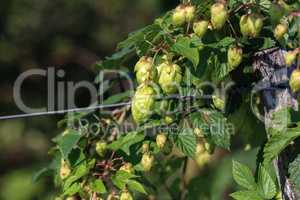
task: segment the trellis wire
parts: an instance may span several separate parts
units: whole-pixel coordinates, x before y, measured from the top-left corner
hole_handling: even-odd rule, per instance
[[[51,111],[42,112],[30,113],[20,114],[12,115],[0,116],[0,120],[16,119],[21,118],[33,117],[40,116],[52,115],[69,113],[70,112],[81,112],[90,110],[103,109],[120,107],[124,106],[131,105],[131,101],[127,102],[124,102],[120,103],[103,105],[99,105],[82,108],[67,109],[63,110]],[[193,99],[197,97],[192,95],[190,96],[185,96],[175,95],[171,95],[171,96],[160,98],[156,98],[160,100],[167,99],[173,99],[188,100],[186,99],[191,98]]]

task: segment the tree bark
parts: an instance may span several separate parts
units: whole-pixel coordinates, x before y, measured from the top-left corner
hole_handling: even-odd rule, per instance
[[[264,107],[265,114],[264,115],[264,122],[267,131],[269,127],[274,127],[274,123],[271,119],[273,113],[283,108],[288,107],[298,110],[298,104],[296,95],[292,93],[289,87],[289,78],[291,73],[295,68],[295,66],[290,67],[286,67],[285,64],[283,54],[284,56],[284,50],[277,48],[273,48],[257,52],[254,56],[254,61],[253,66],[255,71],[259,73],[262,79],[255,87],[256,90],[260,92]],[[278,182],[281,189],[282,195],[282,200],[296,200],[300,199],[299,192],[292,184],[288,178],[288,171],[286,165],[289,160],[289,148],[288,148],[278,156],[273,162],[276,171],[277,177]]]

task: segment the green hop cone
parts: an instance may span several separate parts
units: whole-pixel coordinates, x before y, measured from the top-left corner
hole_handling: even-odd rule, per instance
[[[183,5],[179,5],[174,11],[172,15],[172,24],[176,26],[180,26],[184,24],[186,19],[186,18],[185,14],[186,15],[184,6]]]
[[[215,145],[207,142],[205,142],[204,145],[205,150],[210,154],[213,154],[215,149]]]
[[[121,170],[125,171],[131,174],[134,174],[135,171],[132,164],[130,163],[126,163],[120,167],[120,171]]]
[[[107,200],[119,200],[119,197],[113,193],[112,193],[108,195],[106,199]]]
[[[195,7],[191,5],[187,6],[185,8],[185,20],[188,22],[192,21],[194,19],[195,15]]]
[[[200,128],[195,128],[193,131],[195,135],[199,138],[204,138],[204,133],[202,129]]]
[[[203,143],[198,143],[196,147],[195,157],[194,155],[194,157],[196,162],[199,167],[200,168],[201,168],[207,164],[211,159],[211,155],[207,152]]]
[[[123,191],[122,192],[120,196],[120,200],[133,200],[133,199],[132,195],[128,192],[130,191],[125,190]]]
[[[279,191],[274,198],[274,200],[283,200],[282,197],[282,193],[283,192]]]
[[[137,81],[139,84],[143,83],[147,81],[155,80],[157,73],[156,69],[153,66],[153,58],[143,56],[145,57],[141,57],[139,61],[136,63],[134,71],[136,72],[136,75]]]
[[[248,36],[250,32],[248,25],[248,20],[249,16],[247,15],[243,15],[242,17],[241,15],[240,24],[240,30],[243,36]]]
[[[289,67],[296,61],[297,55],[298,52],[296,51],[288,51],[284,56],[285,62],[288,67]]]
[[[161,133],[157,135],[156,138],[156,143],[159,149],[163,149],[167,141],[167,137],[165,133]]]
[[[231,70],[233,70],[240,65],[241,61],[242,63],[243,52],[242,48],[235,46],[234,47],[230,47],[227,53],[227,56],[228,64]]]
[[[298,70],[294,70],[291,75],[289,83],[291,89],[294,93],[299,91],[300,89],[300,70],[296,69]]]
[[[173,123],[174,121],[174,117],[170,115],[168,115],[164,116],[164,120],[163,118],[165,124],[167,124],[168,125]]]
[[[150,171],[153,165],[154,160],[154,156],[149,153],[145,153],[145,155],[144,153],[141,160],[141,164],[142,166],[144,171],[146,172]]]
[[[144,153],[148,153],[150,148],[149,144],[148,143],[144,143],[142,146],[142,151],[143,155]]]
[[[194,23],[193,26],[193,30],[196,35],[201,38],[203,37],[206,32],[208,28],[208,21],[204,20],[200,20],[200,21]]]
[[[76,200],[76,197],[67,197],[66,200]]]
[[[225,4],[221,3],[216,3],[212,5],[211,10],[211,20],[212,26],[213,28],[218,30],[222,28],[226,22],[228,18],[228,12]]]
[[[156,93],[154,89],[149,85],[145,84],[143,84],[138,87],[136,92],[133,98],[132,103],[131,110],[133,118],[136,123],[140,123],[145,121],[150,118],[151,115],[154,108],[155,102],[155,97]]]
[[[98,142],[96,144],[96,151],[99,156],[102,157],[105,155],[107,148],[107,143],[102,141]]]
[[[176,64],[166,62],[157,67],[159,68],[159,78],[158,82],[165,94],[173,94],[177,92],[180,84],[182,80],[182,72],[180,67]]]
[[[65,160],[63,159],[61,159],[60,173],[60,177],[62,180],[66,178],[70,175],[71,171],[70,167],[69,166]]]
[[[223,100],[220,98],[214,95],[215,96],[212,96],[213,103],[216,108],[220,110],[224,110],[225,106],[225,104],[224,100]]]
[[[251,14],[243,15],[240,20],[240,29],[243,36],[254,37],[252,38],[258,37],[262,29],[263,25],[263,19],[261,15],[254,13]]]
[[[288,26],[284,23],[281,23],[277,25],[274,30],[274,37],[278,40],[282,39],[284,35],[285,34],[286,34],[288,30]]]

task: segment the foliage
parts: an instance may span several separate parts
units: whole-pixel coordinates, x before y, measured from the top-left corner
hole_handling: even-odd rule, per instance
[[[118,44],[118,52],[97,64],[98,70],[120,68],[129,60],[138,61],[133,71],[128,65],[129,71],[136,72],[137,86],[134,96],[130,96],[132,106],[126,106],[112,110],[109,114],[100,113],[82,114],[78,120],[84,120],[101,127],[97,133],[79,123],[68,126],[63,134],[54,139],[56,145],[51,151],[55,161],[50,170],[54,172],[56,185],[62,190],[59,198],[74,197],[84,199],[121,198],[132,199],[131,194],[136,198],[158,197],[160,188],[166,189],[168,198],[176,199],[179,194],[182,200],[197,194],[190,194],[188,186],[191,178],[188,173],[192,163],[196,163],[200,169],[203,169],[222,153],[227,154],[232,148],[239,148],[243,145],[249,149],[253,140],[238,133],[248,130],[235,129],[235,125],[245,118],[250,119],[253,114],[248,112],[251,102],[249,90],[241,91],[240,100],[230,86],[234,80],[236,89],[251,87],[256,81],[254,72],[244,73],[245,68],[253,63],[253,54],[259,50],[277,46],[290,49],[293,54],[299,54],[299,40],[297,31],[300,27],[299,20],[292,13],[299,8],[298,3],[289,5],[284,2],[275,5],[284,12],[279,21],[272,11],[274,5],[269,0],[257,1],[246,1],[232,0],[228,2],[198,1],[185,1],[173,10],[155,20],[153,24],[131,33],[126,40]],[[273,199],[279,191],[278,185],[272,174],[271,162],[293,141],[299,136],[299,124],[287,116],[287,121],[267,130],[268,142],[258,141],[264,155],[257,154],[257,172],[255,178],[249,168],[233,160],[233,179],[245,189],[231,194],[234,199],[242,200],[249,199]],[[199,20],[210,20],[200,34],[195,34],[192,29],[193,23]],[[289,24],[290,33],[272,33],[276,25],[283,22]],[[297,159],[290,166],[290,175],[297,185],[298,177]],[[264,130],[254,130],[251,126],[253,121],[245,120],[245,129],[248,126],[253,135],[265,134]],[[128,98],[128,92],[118,96],[110,97],[108,102],[119,102]],[[291,91],[298,91],[299,76],[292,77]],[[286,112],[280,111],[275,113],[272,120],[277,121],[285,117]],[[240,145],[238,137],[243,137],[244,142]],[[288,63],[294,63],[295,59],[288,58]],[[129,122],[136,126],[123,127]],[[225,88],[231,92],[221,91]],[[251,137],[255,140],[262,137]]]

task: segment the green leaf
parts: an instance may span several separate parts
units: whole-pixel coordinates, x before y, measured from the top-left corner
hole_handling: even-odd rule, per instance
[[[261,165],[259,169],[258,176],[258,190],[261,195],[266,199],[272,199],[276,194],[277,193],[276,186],[275,182],[272,179],[270,175],[266,169]]]
[[[226,48],[233,44],[236,40],[234,38],[230,37],[226,37],[221,40],[215,43],[205,44],[205,46],[218,49],[220,48],[224,48],[224,47]]]
[[[270,38],[266,37],[268,38],[264,38],[263,44],[260,49],[260,50],[267,49],[275,46],[276,44],[276,42]]]
[[[103,194],[106,193],[107,193],[106,187],[105,186],[102,180],[98,179],[94,180],[89,183],[89,185],[92,191]]]
[[[124,151],[128,156],[130,152],[130,148],[132,145],[142,141],[143,139],[144,141],[145,135],[142,133],[132,132],[128,132],[125,136],[122,136],[115,141],[108,145],[108,148],[113,150],[115,151],[119,150],[119,149]]]
[[[273,113],[271,119],[272,121],[270,122],[271,126],[268,130],[268,133],[272,135],[283,133],[284,133],[287,131],[288,127],[300,121],[300,117],[299,112],[296,111],[289,107],[285,107]]]
[[[126,184],[126,181],[116,176],[112,176],[111,181],[112,179],[112,183],[118,188],[121,189],[121,190],[125,188]]]
[[[171,50],[185,57],[190,60],[195,68],[198,66],[199,62],[199,53],[198,49],[192,46],[192,41],[190,38],[186,37],[179,37],[176,42],[171,48]]]
[[[127,39],[119,43],[117,47],[119,49],[126,48],[130,48],[134,46],[139,42],[144,40],[147,35],[155,33],[157,34],[161,30],[160,26],[156,24],[152,24],[152,25],[147,26],[130,34]]]
[[[230,150],[230,142],[232,131],[230,124],[227,123],[227,119],[225,118],[221,112],[215,111],[207,111],[209,112],[204,112],[203,111],[202,116],[208,119],[208,123],[210,128],[210,137],[213,143],[220,147]]]
[[[227,60],[223,58],[227,58],[227,53],[223,51],[215,51],[210,53],[212,54],[208,57],[207,62],[208,68],[214,69],[213,70],[211,76],[212,81],[216,83],[218,83],[226,78],[233,69],[230,69],[230,67],[228,67]]]
[[[300,153],[295,160],[291,163],[290,162],[288,171],[290,175],[290,177],[294,185],[296,185],[297,188],[300,188]]]
[[[58,146],[62,154],[63,158],[67,160],[68,158],[68,156],[73,148],[76,146],[81,137],[80,133],[74,130],[69,130],[69,132],[61,137],[58,142]]]
[[[272,116],[271,120],[272,120],[271,126],[269,130],[268,130],[271,135],[279,134],[280,133],[284,133],[286,130],[288,126],[292,121],[291,110],[291,108],[283,108],[273,113]]]
[[[65,190],[63,194],[67,196],[71,196],[77,193],[81,190],[81,186],[79,182],[78,184],[77,182],[73,184]]]
[[[200,128],[205,136],[207,138],[213,143],[218,146],[229,150],[230,148],[231,135],[233,134],[233,129],[232,125],[228,123],[226,118],[224,117],[222,113],[216,110],[203,109],[199,112],[195,112],[189,115],[191,121],[194,128]]]
[[[259,5],[261,9],[265,12],[268,12],[269,9],[271,4],[272,4],[272,1],[268,0],[259,0]]]
[[[85,160],[86,159],[85,154],[84,154],[82,149],[76,148],[78,149],[73,149],[70,154],[69,153],[68,159],[70,163],[71,167],[75,167]]]
[[[49,167],[44,167],[46,168],[43,168],[37,172],[36,172],[32,178],[33,183],[34,182],[36,182],[42,177],[50,174],[55,171]]]
[[[75,172],[72,172],[72,173],[66,180],[63,187],[65,192],[71,185],[71,184],[78,180],[87,174],[88,174],[89,170],[89,167],[88,167],[86,162],[84,162],[78,166],[75,170]]]
[[[113,175],[111,179],[112,179],[113,184],[117,187],[122,190],[123,189],[124,189],[129,180],[133,178],[134,178],[138,177],[135,175],[122,170],[120,170],[114,175]]]
[[[98,62],[95,65],[96,68],[100,70],[107,69],[118,69],[122,66],[121,63],[122,59],[123,59],[127,56],[129,56],[133,51],[134,53],[134,48],[132,47],[128,48],[124,48],[119,51],[115,53],[111,56],[110,57],[106,57],[105,60]],[[97,83],[98,80],[96,78],[95,82]]]
[[[234,70],[233,68],[229,68],[227,63],[220,63],[217,65],[215,65],[215,67],[213,75],[213,79],[217,81],[218,82],[224,79],[230,72]]]
[[[297,127],[293,128],[288,128],[285,133],[282,133],[274,135],[270,138],[266,145],[264,149],[264,162],[271,162],[275,157],[279,155],[279,153],[285,149],[290,143],[298,137],[300,136],[300,131],[299,124],[298,122]]]
[[[232,169],[233,173],[233,177],[236,182],[241,186],[247,189],[251,190],[255,190],[257,186],[255,182],[255,181],[254,177],[250,169],[246,166],[238,162],[233,160],[233,167]]]
[[[194,134],[192,129],[188,128],[183,128],[180,133],[175,135],[175,143],[176,145],[182,153],[191,158],[193,158],[195,154],[196,150],[197,140],[195,135]]]
[[[137,181],[135,180],[129,180],[128,179],[127,184],[129,188],[129,189],[137,191],[144,194],[148,194],[147,193],[145,190],[143,185]]]
[[[133,91],[132,90],[128,90],[128,91],[114,95],[109,97],[105,100],[104,100],[103,104],[113,104],[121,102],[121,101],[130,97],[133,95]]]
[[[229,195],[236,200],[264,200],[264,199],[260,197],[258,193],[255,191],[240,191],[236,192]]]

